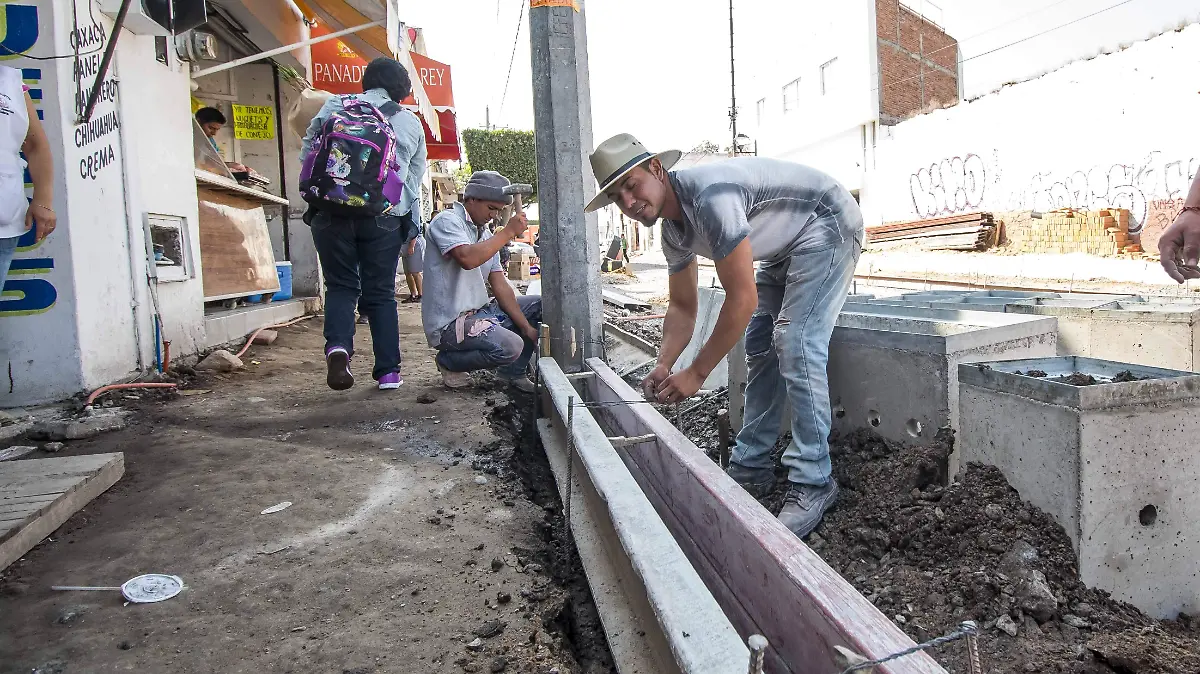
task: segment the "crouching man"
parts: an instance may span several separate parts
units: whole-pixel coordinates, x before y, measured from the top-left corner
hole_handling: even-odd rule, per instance
[[[826,369],[831,335],[850,286],[863,241],[863,218],[854,197],[832,177],[807,166],[764,158],[740,158],[671,172],[670,168],[680,157],[678,150],[652,154],[633,137],[625,133],[603,142],[591,156],[592,169],[600,182],[600,193],[585,209],[589,211],[614,202],[626,216],[650,227],[662,220],[661,242],[669,268],[670,299],[658,364],[642,385],[648,397],[672,404],[694,395],[710,372],[745,333],[748,369],[744,422],[727,473],[755,496],[765,495],[776,483],[771,451],[779,433],[785,403],[791,403],[791,442],[781,457],[791,485],[778,519],[801,538],[815,529],[838,496],[838,487],[832,476],[827,440],[832,422]],[[671,369],[692,337],[697,310],[697,255],[712,259],[726,294],[713,333],[690,366],[671,376]]]
[[[438,350],[436,361],[446,387],[457,388],[469,385],[468,372],[495,368],[497,376],[523,391],[534,392],[534,386],[527,374],[528,365],[535,349],[541,317],[541,296],[517,296],[501,268],[498,253],[508,243],[524,234],[528,226],[525,215],[519,212],[492,235],[486,226],[512,203],[512,197],[503,191],[511,182],[498,172],[476,171],[465,187],[463,201],[438,214],[428,226],[428,242],[424,259],[424,290],[422,304],[422,322],[429,344]],[[489,300],[487,287],[490,283],[494,299]]]

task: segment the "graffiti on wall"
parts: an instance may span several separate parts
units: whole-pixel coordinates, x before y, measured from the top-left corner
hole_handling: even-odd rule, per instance
[[[973,152],[960,157],[958,156],[940,160],[927,167],[922,167],[909,176],[910,194],[915,212],[921,217],[929,218],[979,209],[983,203],[987,189],[987,170],[983,160]]]
[[[1157,200],[1173,200],[1185,196],[1195,175],[1200,168],[1200,159],[1194,157],[1183,159],[1167,157],[1161,152],[1153,151],[1143,160],[1133,164],[1120,163],[1096,166],[1086,170],[1077,170],[1065,176],[1048,173],[1035,174],[1019,199],[1020,208],[1041,211],[1063,208],[1097,209],[1104,208],[1124,208],[1130,210],[1130,233],[1139,234],[1147,223],[1151,201]]]
[[[1157,202],[1170,202],[1184,198],[1200,168],[1200,157],[1181,157],[1154,150],[1138,162],[1103,164],[1067,172],[1050,171],[1036,172],[1025,182],[1002,189],[1000,152],[993,151],[991,161],[986,161],[974,152],[943,159],[917,169],[908,176],[913,211],[918,218],[930,218],[985,209],[1048,211],[1061,208],[1093,209],[1122,208],[1130,210],[1130,232],[1139,234],[1152,217],[1163,218],[1170,209],[1152,208]]]
[[[55,268],[53,256],[43,256],[39,251],[49,240],[35,241],[35,232],[31,230],[18,239],[17,253],[0,295],[0,316],[21,316],[45,313],[57,302],[57,290],[46,276]],[[38,7],[30,5],[8,3],[0,6],[0,20],[6,28],[0,47],[5,59],[19,58],[34,47],[39,37],[39,24]],[[42,70],[38,68],[21,68],[23,81],[29,88],[29,95],[34,104],[39,119],[44,119],[44,89],[42,85]],[[32,190],[32,181],[27,169],[24,178],[27,190]]]

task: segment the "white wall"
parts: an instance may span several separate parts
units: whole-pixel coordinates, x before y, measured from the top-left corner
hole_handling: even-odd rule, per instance
[[[876,167],[864,205],[868,223],[914,219],[979,210],[1045,210],[1066,206],[1093,208],[1128,207],[1136,226],[1141,224],[1156,201],[1182,197],[1200,166],[1200,126],[1196,125],[1200,70],[1200,26],[1195,25],[1137,44],[1124,51],[1072,64],[1042,78],[1003,89],[995,94],[883,128],[878,139]]]
[[[187,221],[195,279],[176,282],[159,282],[158,287],[159,310],[163,320],[163,338],[171,342],[172,357],[194,354],[204,347],[203,302],[199,249],[199,229],[193,154],[190,82],[185,66],[171,54],[168,65],[155,61],[154,38],[126,33],[119,40],[116,60],[121,76],[122,96],[120,100],[123,129],[128,152],[129,226],[135,246],[131,259],[136,260],[136,282],[141,309],[141,339],[144,365],[153,366],[154,336],[151,311],[152,301],[146,281],[144,218],[146,213],[183,217]]]
[[[759,155],[801,160],[806,147],[873,122],[878,117],[877,80],[877,46],[874,0],[854,0],[842,3],[782,3],[769,0],[749,0],[738,7],[741,15],[759,17],[753,22],[743,21],[737,32],[740,113],[739,130],[757,139]],[[783,112],[783,86],[800,77],[800,109]],[[836,59],[827,74],[825,94],[821,89],[821,65]],[[760,100],[765,98],[765,112],[759,124],[757,108]]]
[[[28,405],[55,400],[129,376],[153,364],[154,338],[142,218],[145,211],[184,216],[191,226],[193,251],[199,251],[187,77],[176,65],[164,66],[155,61],[153,39],[123,32],[90,125],[76,126],[76,98],[91,88],[112,22],[85,2],[78,2],[73,17],[70,5],[50,0],[27,0],[2,5],[7,30],[2,43],[12,51],[41,58],[73,53],[71,29],[77,22],[81,28],[80,65],[83,75],[77,84],[74,59],[10,59],[7,64],[22,69],[43,116],[54,154],[58,229],[41,244],[20,250],[0,305],[0,353],[11,374],[11,386],[0,395],[0,406]],[[203,341],[199,278],[159,288],[166,333],[176,354],[192,353]]]
[[[21,241],[0,302],[0,357],[8,375],[8,385],[0,387],[0,404],[7,407],[66,397],[81,388],[79,327],[74,318],[77,301],[74,290],[75,278],[71,265],[72,251],[87,250],[85,242],[77,240],[78,229],[72,220],[65,189],[70,173],[64,169],[63,134],[70,135],[74,122],[57,112],[60,104],[73,109],[72,69],[70,60],[42,61],[21,58],[5,60],[3,64],[22,69],[36,107],[44,112],[44,126],[50,138],[56,171],[54,208],[58,215],[58,229],[43,241],[34,246],[31,234]],[[66,30],[55,27],[70,25],[70,12],[54,12],[52,0],[8,4],[0,7],[5,16],[6,31],[2,43],[9,51],[49,57],[68,47]]]

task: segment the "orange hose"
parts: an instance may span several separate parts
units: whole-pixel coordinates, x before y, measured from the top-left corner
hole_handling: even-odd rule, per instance
[[[163,340],[163,354],[162,372],[169,372],[170,358],[170,346],[171,342],[167,340]]]
[[[243,347],[235,356],[241,358],[249,349],[253,342],[254,338],[264,330],[286,327],[313,317],[313,315],[306,315],[285,323],[274,325],[265,326],[257,330],[252,334]]]
[[[131,383],[107,385],[96,390],[89,395],[85,402],[85,406],[90,406],[98,397],[107,392],[115,390],[134,389],[177,388],[178,385],[174,383]]]

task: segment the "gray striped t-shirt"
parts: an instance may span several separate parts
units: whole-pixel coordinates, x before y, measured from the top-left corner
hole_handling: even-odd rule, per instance
[[[698,255],[715,260],[726,258],[746,237],[750,240],[754,260],[768,263],[779,262],[798,252],[813,251],[842,243],[848,239],[863,240],[863,218],[857,203],[847,189],[829,175],[801,164],[765,158],[738,158],[670,172],[669,176],[680,202],[684,217],[682,222],[666,220],[662,224],[662,245],[671,275],[683,271]]]

